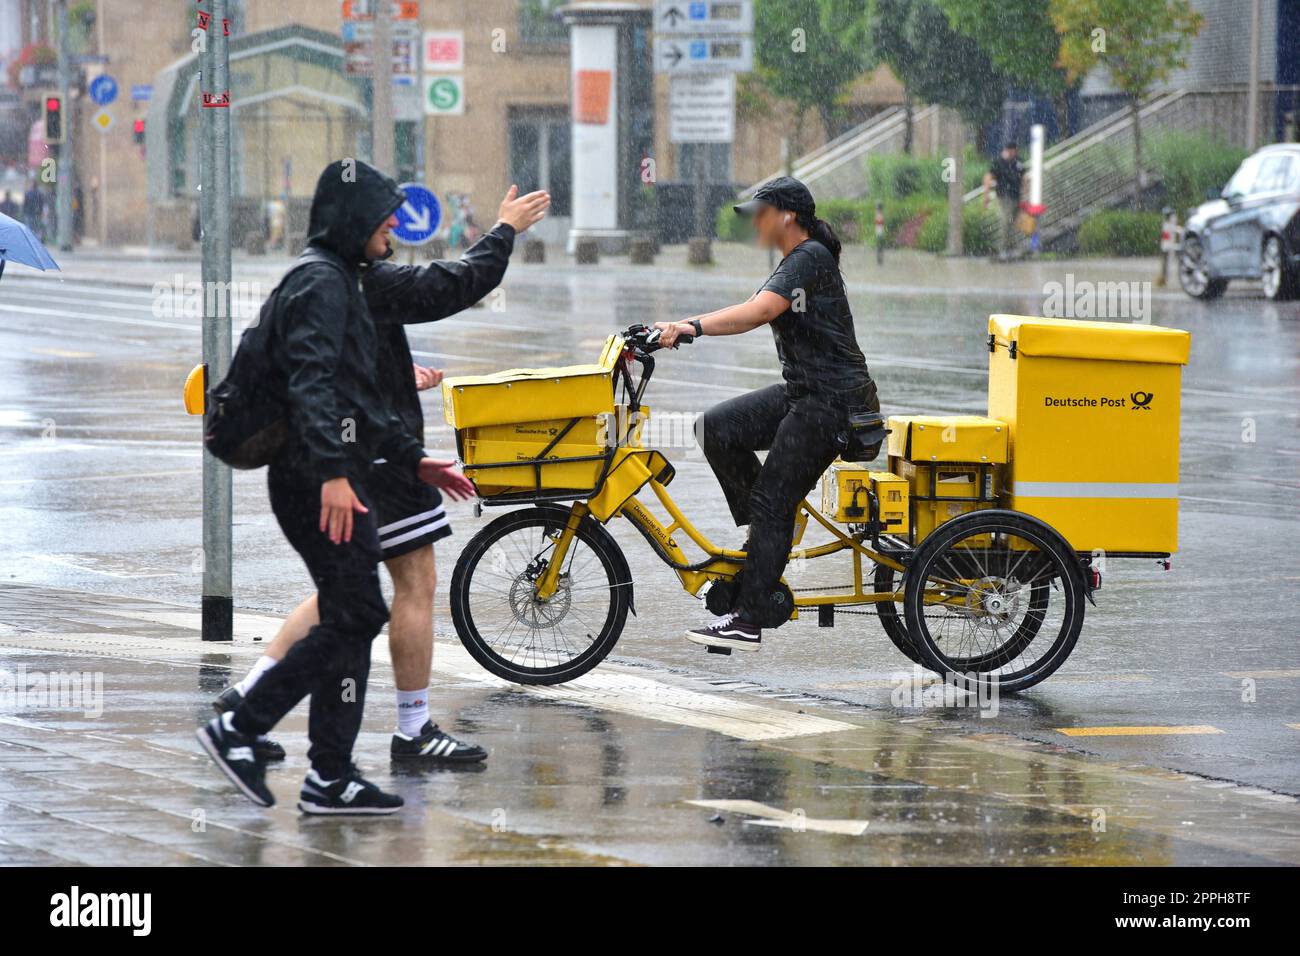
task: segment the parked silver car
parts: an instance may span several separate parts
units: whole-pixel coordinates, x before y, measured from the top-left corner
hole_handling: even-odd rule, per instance
[[[1268,300],[1294,299],[1300,292],[1300,143],[1270,145],[1246,158],[1219,197],[1197,207],[1187,220],[1180,259],[1179,278],[1184,291],[1198,299],[1213,299],[1222,294],[1232,279],[1260,279]]]

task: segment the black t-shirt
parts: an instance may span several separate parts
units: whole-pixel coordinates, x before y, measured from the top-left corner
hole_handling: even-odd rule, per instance
[[[1025,170],[1024,164],[1017,158],[1006,159],[1000,155],[991,163],[990,172],[995,180],[996,185],[995,190],[998,197],[1018,200],[1021,198],[1022,182]]]
[[[792,305],[771,323],[786,384],[798,392],[840,392],[864,387],[870,380],[865,359],[857,343],[853,320],[842,278],[833,256],[820,242],[810,239],[797,245],[781,262],[760,290],[773,292],[790,301]]]

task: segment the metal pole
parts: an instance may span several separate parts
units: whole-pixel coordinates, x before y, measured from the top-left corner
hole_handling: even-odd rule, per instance
[[[209,0],[211,11],[201,93],[202,153],[202,286],[204,294],[203,355],[209,385],[224,378],[231,358],[230,280],[231,276],[230,225],[230,129],[228,47],[225,29],[227,18],[227,0]],[[202,640],[227,642],[233,638],[233,599],[231,567],[232,535],[232,470],[205,451],[203,457],[203,559]]]
[[[101,134],[99,138],[99,190],[98,203],[99,221],[98,236],[101,249],[106,248],[108,240],[108,224],[107,207],[108,203],[107,146],[107,134]],[[105,54],[103,0],[96,0],[96,28],[97,32],[96,53]]]
[[[393,59],[392,22],[393,4],[388,0],[375,0],[373,19],[374,24],[372,54],[373,81],[372,106],[372,161],[377,168],[388,174],[393,174],[395,140],[393,110]]]
[[[1246,143],[1248,151],[1254,151],[1258,144],[1259,92],[1260,51],[1261,31],[1261,0],[1251,0],[1251,11],[1248,89],[1247,96],[1247,132]]]
[[[948,186],[947,220],[948,230],[946,249],[946,255],[957,257],[964,254],[963,220],[964,216],[964,161],[965,127],[963,116],[954,109],[948,109],[947,113],[948,139],[950,154],[953,164],[953,174]]]
[[[67,252],[73,249],[72,195],[74,168],[73,146],[75,137],[75,126],[70,98],[71,78],[71,65],[68,44],[68,23],[67,0],[57,0],[58,37],[58,73],[64,142],[58,147],[59,155],[56,176],[56,228],[58,245],[61,251]]]

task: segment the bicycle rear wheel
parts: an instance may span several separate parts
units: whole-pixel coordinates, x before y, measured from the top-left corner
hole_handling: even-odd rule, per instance
[[[1084,616],[1084,586],[1077,557],[1057,532],[1038,519],[1009,510],[984,510],[956,517],[936,529],[919,547],[906,576],[905,612],[908,634],[927,668],[968,685],[996,685],[1000,691],[1014,692],[1031,687],[1049,676],[1066,660],[1078,639]]]

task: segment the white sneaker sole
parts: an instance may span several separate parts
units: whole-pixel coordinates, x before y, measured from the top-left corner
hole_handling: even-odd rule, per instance
[[[268,808],[274,805],[274,801],[268,802],[251,790],[239,777],[221,756],[216,744],[207,733],[207,726],[196,729],[196,737],[205,751],[217,766],[248,800],[259,806]]]
[[[297,805],[299,810],[305,814],[312,815],[350,815],[354,816],[387,815],[395,813],[403,809],[401,805],[389,808],[338,808],[310,803],[300,800]]]
[[[750,651],[758,651],[761,646],[760,642],[722,636],[705,636],[689,630],[685,635],[688,641],[704,646],[722,647]]]

